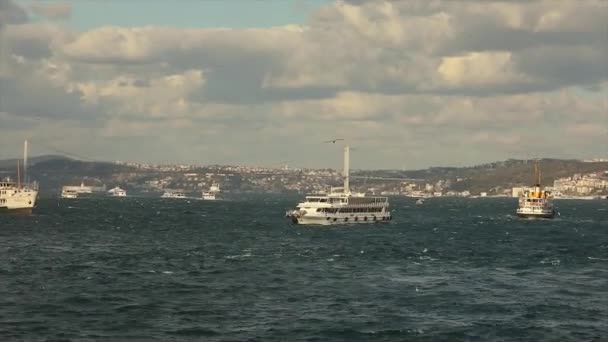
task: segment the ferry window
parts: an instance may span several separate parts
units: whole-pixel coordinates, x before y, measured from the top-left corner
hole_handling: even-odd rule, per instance
[[[327,202],[327,199],[322,199],[319,201],[323,203]]]

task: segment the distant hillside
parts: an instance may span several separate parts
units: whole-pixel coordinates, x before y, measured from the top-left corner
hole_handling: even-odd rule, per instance
[[[121,179],[121,175],[127,175],[135,170],[134,168],[107,162],[88,162],[76,160],[61,156],[48,155],[39,157],[32,158],[29,162],[28,170],[29,178],[33,180],[37,180],[40,184],[42,193],[57,193],[62,185],[77,185],[84,181],[89,185],[113,184]],[[7,176],[16,179],[16,160],[2,160],[0,163],[0,177]]]
[[[360,171],[359,174],[373,176],[410,178],[419,179],[432,183],[442,180],[451,180],[450,189],[458,191],[469,190],[475,193],[482,191],[488,191],[495,187],[507,188],[519,185],[528,185],[533,182],[534,168],[535,161],[531,160],[508,160],[475,166],[458,168],[452,167],[435,167],[423,170],[405,171]],[[578,173],[589,173],[608,170],[608,162],[584,162],[577,160],[543,159],[538,161],[542,171],[542,181],[544,185],[551,185],[556,178],[566,177]]]
[[[30,166],[34,164],[51,160],[69,160],[71,159],[60,155],[44,155],[42,156],[38,156],[29,158],[28,163]],[[17,159],[10,159],[0,160],[0,169],[16,169]]]
[[[376,187],[381,189],[400,188],[400,183],[408,181],[422,184],[429,183],[434,184],[439,181],[445,181],[444,189],[459,191],[470,190],[474,195],[482,191],[492,193],[520,185],[529,185],[533,183],[534,161],[526,160],[509,160],[468,167],[436,167],[420,170],[403,171],[395,170],[356,170],[351,173],[357,184],[365,188]],[[106,162],[86,162],[59,156],[43,156],[31,158],[28,169],[29,178],[39,181],[44,193],[57,193],[62,185],[76,185],[83,181],[88,185],[125,186],[130,189],[139,187],[146,182],[168,177],[172,178],[175,186],[187,187],[185,178],[182,171],[162,172],[155,170],[142,170],[129,166]],[[289,185],[307,183],[310,178],[305,181],[306,171],[287,171],[277,170],[273,183],[261,187],[259,179],[269,176],[264,174],[256,175],[251,173],[234,175],[230,180],[224,179],[223,187],[235,191],[288,191]],[[588,173],[608,170],[608,162],[584,162],[577,160],[543,159],[539,161],[542,171],[544,185],[551,185],[556,178],[565,177],[578,173]],[[2,160],[0,164],[0,177],[7,176],[15,178],[16,160]],[[195,171],[200,173],[217,172],[204,167]]]

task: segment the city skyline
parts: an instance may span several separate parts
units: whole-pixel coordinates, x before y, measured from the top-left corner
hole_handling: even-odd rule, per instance
[[[437,2],[417,1],[326,1],[318,0],[246,2],[185,1],[178,7],[167,2],[154,2],[145,8],[144,2],[13,1],[0,0],[1,59],[0,78],[0,160],[18,155],[23,139],[31,139],[34,155],[50,153],[49,146],[94,160],[127,160],[132,162],[251,165],[293,164],[300,167],[339,168],[342,148],[321,143],[339,136],[358,149],[353,152],[352,167],[363,169],[417,169],[432,166],[464,166],[499,160],[544,157],[582,159],[605,157],[608,140],[608,47],[604,20],[608,5],[601,1],[499,1],[490,3],[478,1]]]

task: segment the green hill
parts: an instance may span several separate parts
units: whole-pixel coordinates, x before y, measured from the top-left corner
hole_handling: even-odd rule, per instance
[[[531,160],[507,160],[468,167],[434,167],[426,169],[406,171],[392,170],[354,170],[351,175],[366,187],[373,187],[377,185],[383,189],[399,188],[402,182],[429,183],[434,184],[440,181],[448,182],[448,186],[444,185],[444,189],[458,191],[470,190],[474,195],[482,191],[492,193],[520,185],[529,185],[533,183],[534,166],[535,162]],[[29,178],[39,181],[44,193],[57,193],[62,185],[71,184],[76,185],[83,181],[88,185],[98,185],[105,184],[109,186],[124,185],[138,187],[147,181],[162,178],[173,177],[178,186],[194,186],[193,184],[184,185],[184,171],[164,172],[156,170],[143,170],[129,166],[106,162],[93,162],[76,160],[58,156],[33,157],[28,166]],[[556,178],[565,177],[578,173],[588,173],[608,170],[608,162],[585,162],[577,160],[543,159],[538,161],[541,167],[544,185],[551,185]],[[233,174],[230,180],[224,179],[225,188],[235,191],[269,191],[267,187],[256,186],[255,178],[268,177],[268,175],[249,173]],[[275,183],[273,189],[287,189],[289,184],[305,183],[306,173],[277,170]],[[7,176],[15,178],[16,160],[0,160],[0,178]],[[195,171],[200,173],[217,172],[204,167]]]

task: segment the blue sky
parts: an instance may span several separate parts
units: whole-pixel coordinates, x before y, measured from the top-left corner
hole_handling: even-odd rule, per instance
[[[82,31],[101,26],[111,25],[122,26],[142,26],[147,25],[181,27],[231,27],[235,28],[254,27],[269,27],[290,24],[305,24],[311,11],[331,1],[327,0],[182,0],[176,1],[154,0],[71,0],[66,2],[72,5],[72,14],[67,24],[73,28]],[[26,6],[37,1],[23,0],[19,2]]]

